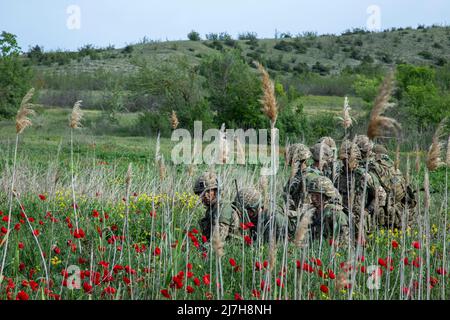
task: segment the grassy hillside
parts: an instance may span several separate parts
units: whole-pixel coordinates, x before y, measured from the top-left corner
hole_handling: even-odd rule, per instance
[[[400,62],[415,64],[430,64],[441,65],[450,59],[450,27],[440,27],[436,26],[418,29],[404,28],[375,33],[366,33],[362,31],[347,32],[340,35],[309,35],[279,39],[193,41],[141,42],[122,49],[88,47],[88,51],[81,49],[78,56],[73,55],[67,59],[58,59],[33,63],[38,65],[40,71],[76,72],[83,71],[94,71],[100,68],[116,72],[132,72],[135,68],[135,60],[144,59],[151,61],[157,61],[161,58],[165,59],[174,56],[185,56],[193,63],[199,63],[204,56],[230,47],[239,48],[248,60],[258,60],[266,63],[269,68],[278,75],[285,75],[289,73],[301,73],[305,66],[311,69],[318,63],[326,69],[316,71],[323,74],[338,73],[347,67],[355,67],[364,61],[385,65],[390,65]]]

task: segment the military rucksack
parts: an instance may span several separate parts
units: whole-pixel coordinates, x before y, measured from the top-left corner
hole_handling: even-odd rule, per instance
[[[392,160],[386,155],[377,155],[376,158],[369,162],[369,171],[375,172],[377,176],[380,183],[387,193],[391,196],[398,202],[402,201],[405,197],[407,190],[406,181],[400,170],[396,169]]]

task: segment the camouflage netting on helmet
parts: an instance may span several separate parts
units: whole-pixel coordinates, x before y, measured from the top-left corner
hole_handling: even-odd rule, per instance
[[[378,144],[376,144],[373,148],[373,152],[376,154],[382,154],[387,155],[388,153],[387,149],[382,145]]]
[[[337,151],[337,147],[334,139],[330,137],[322,137],[316,142],[319,143],[323,143],[327,145],[333,152],[335,152]]]
[[[355,138],[355,142],[359,149],[360,149],[362,156],[365,156],[371,152],[373,148],[373,143],[367,136],[363,135],[357,135]]]
[[[349,140],[345,140],[341,145],[338,156],[340,160],[347,160],[348,165],[353,169],[357,167],[359,162],[362,158],[361,152],[356,144]]]
[[[331,148],[326,144],[322,142],[323,143],[317,143],[313,146],[310,149],[312,156],[313,159],[318,162],[328,162],[333,159],[333,152]]]
[[[213,189],[217,189],[218,187],[218,183],[216,174],[213,172],[205,172],[197,179],[194,185],[194,190],[193,190],[195,194],[200,195],[206,191]]]
[[[338,158],[342,160],[347,159],[351,159],[351,158],[359,160],[362,158],[361,153],[357,145],[351,141],[349,140],[344,140],[341,145],[339,152]]]
[[[244,208],[247,209],[257,209],[262,206],[262,197],[261,193],[257,190],[253,188],[246,188],[239,191],[234,200],[233,205],[234,205],[240,209]]]
[[[337,192],[331,180],[327,177],[315,174],[311,173],[313,174],[308,174],[306,177],[306,188],[308,192],[313,193],[320,193],[330,198],[334,198],[338,196]]]
[[[293,164],[300,161],[304,161],[310,158],[312,155],[309,149],[306,145],[302,144],[298,143],[300,144],[294,144],[289,146],[286,150],[286,163],[289,164]]]

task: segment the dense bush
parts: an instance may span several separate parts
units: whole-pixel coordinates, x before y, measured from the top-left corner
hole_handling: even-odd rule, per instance
[[[0,36],[0,119],[13,117],[20,105],[22,98],[31,87],[32,72],[30,68],[24,66],[23,62],[19,57],[20,48],[17,43],[15,35],[3,31]]]
[[[194,41],[200,41],[201,39],[200,34],[197,32],[193,30],[192,30],[187,36],[189,40]]]
[[[260,110],[261,108],[259,100],[261,93],[261,85],[258,77],[240,56],[239,52],[234,50],[228,52],[212,55],[204,59],[200,67],[200,74],[206,78],[203,87],[208,94],[207,98],[215,115],[215,122],[218,126],[222,123],[226,123],[227,127],[235,126],[239,128],[256,128],[265,127],[264,119]]]
[[[244,32],[239,34],[238,37],[239,40],[246,40],[253,41],[257,40],[257,33],[255,32]]]

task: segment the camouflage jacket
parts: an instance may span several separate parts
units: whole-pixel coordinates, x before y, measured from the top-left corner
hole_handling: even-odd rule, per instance
[[[284,188],[283,198],[284,202],[288,206],[289,210],[296,210],[301,204],[306,196],[306,188],[304,179],[305,179],[306,170],[297,170],[294,176],[289,179]]]
[[[387,155],[381,154],[377,154],[369,157],[368,162],[368,169],[369,173],[374,173],[377,177],[380,184],[383,187],[387,194],[387,197],[392,199],[398,202],[404,201],[404,199],[407,194],[407,189],[406,182],[400,170],[396,169],[393,161]],[[361,166],[365,167],[366,163],[363,159]]]
[[[230,204],[222,202],[220,206],[216,203],[207,208],[204,216],[200,219],[199,223],[202,233],[206,236],[208,240],[211,238],[216,222],[218,222],[218,226],[220,234],[221,239],[224,241],[231,237],[237,233],[239,229],[239,217],[235,210],[233,210]]]
[[[339,174],[343,166],[342,161],[340,160],[335,160],[331,166],[330,164],[324,167],[322,175],[326,176],[328,178],[336,185],[337,182],[339,178]]]
[[[311,228],[311,233],[312,239],[320,239],[322,236],[327,239],[331,239],[331,238],[339,240],[340,242],[344,242],[348,239],[349,231],[348,218],[347,214],[343,211],[343,207],[341,205],[334,203],[330,203],[325,205],[322,211],[318,210],[317,207],[314,214],[312,223]]]

